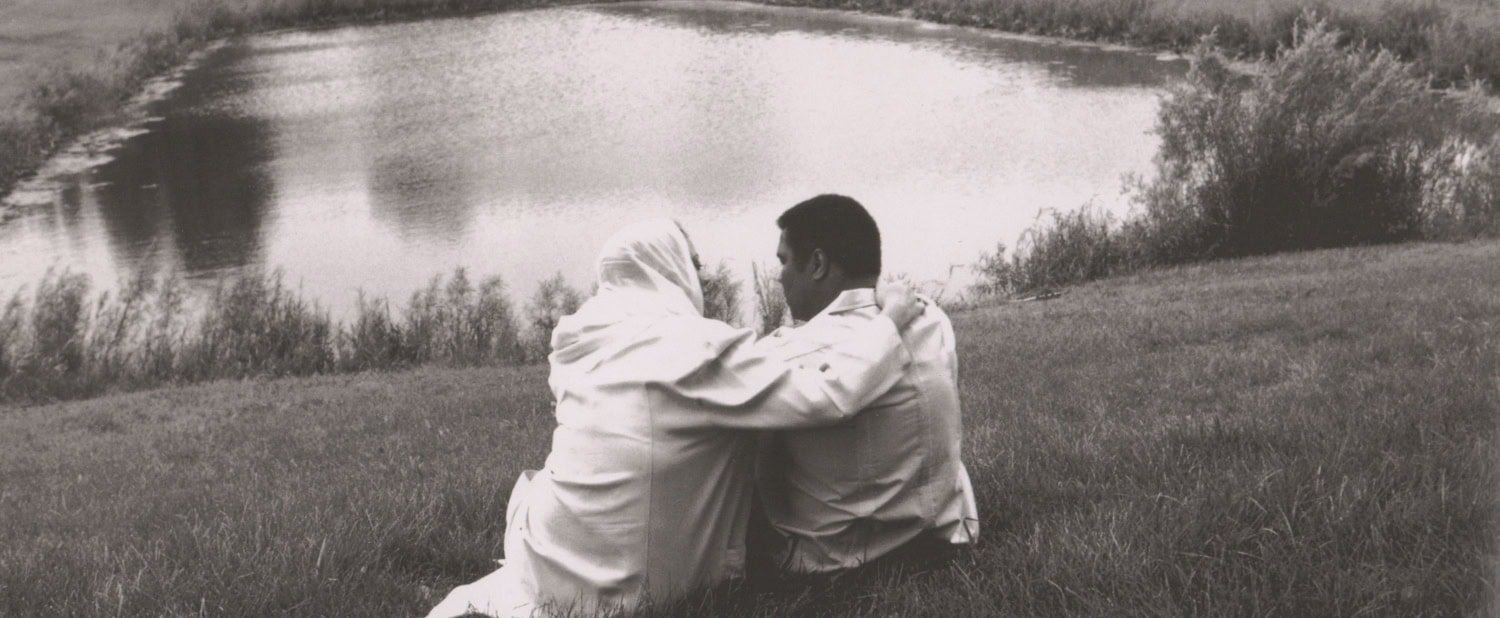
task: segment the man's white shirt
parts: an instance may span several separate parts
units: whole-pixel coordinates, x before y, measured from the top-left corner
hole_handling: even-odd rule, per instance
[[[760,456],[759,487],[769,521],[788,541],[776,557],[786,569],[795,572],[824,572],[855,567],[884,555],[922,535],[931,535],[958,545],[975,541],[979,531],[972,485],[960,457],[961,413],[957,390],[957,359],[951,321],[930,301],[925,311],[900,336],[912,360],[904,376],[852,420],[832,427],[778,432],[769,436]],[[873,288],[846,290],[817,316],[795,328],[783,327],[758,342],[777,357],[808,367],[848,354],[861,326],[879,316]]]

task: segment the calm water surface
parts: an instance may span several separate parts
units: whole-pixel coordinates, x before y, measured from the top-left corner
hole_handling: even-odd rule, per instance
[[[87,272],[102,287],[144,264],[176,270],[200,284],[249,269],[283,269],[287,282],[338,314],[350,308],[359,290],[401,303],[432,276],[462,265],[478,276],[501,274],[518,298],[528,296],[538,281],[558,272],[586,290],[599,244],[619,225],[648,216],[670,215],[685,223],[707,261],[725,260],[746,276],[752,263],[774,263],[777,214],[819,192],[844,192],[866,203],[883,228],[887,270],[957,286],[965,267],[1001,240],[1010,244],[1045,209],[1071,210],[1089,201],[1118,208],[1123,175],[1147,172],[1158,141],[1150,133],[1159,94],[1186,66],[1138,53],[1015,39],[910,21],[732,4],[646,3],[547,9],[469,18],[260,35],[224,46],[186,75],[180,88],[152,107],[146,131],[121,143],[107,163],[60,177],[53,197],[0,227],[0,292],[8,295],[55,267]]]

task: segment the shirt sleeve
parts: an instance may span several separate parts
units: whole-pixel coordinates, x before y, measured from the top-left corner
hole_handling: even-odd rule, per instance
[[[690,425],[745,429],[785,429],[831,425],[849,419],[891,388],[904,374],[912,359],[892,321],[882,316],[850,330],[846,340],[815,355],[788,361],[779,359],[777,351],[753,344],[753,338],[743,338],[698,371],[670,386],[669,396],[681,399],[682,421]]]

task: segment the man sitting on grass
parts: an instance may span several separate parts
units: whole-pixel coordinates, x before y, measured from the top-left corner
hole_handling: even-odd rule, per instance
[[[758,468],[759,497],[771,527],[752,532],[751,548],[772,547],[760,565],[785,574],[833,573],[874,562],[931,563],[951,556],[955,547],[975,542],[979,529],[971,482],[960,458],[961,425],[954,332],[947,316],[929,301],[926,310],[900,335],[913,360],[900,380],[851,421],[826,428],[788,430],[770,434],[764,441]],[[878,317],[874,288],[881,270],[880,234],[875,221],[857,201],[840,195],[820,195],[792,207],[776,220],[781,232],[777,253],[786,301],[797,327],[779,329],[759,342],[784,360],[813,365],[849,345],[857,329]]]
[[[596,295],[554,328],[549,366],[557,424],[544,467],[517,480],[508,503],[503,566],[475,582],[456,587],[428,616],[446,618],[471,612],[510,617],[631,612],[643,604],[665,603],[743,573],[753,483],[752,468],[758,431],[835,424],[868,407],[902,378],[908,359],[898,330],[924,310],[911,292],[898,286],[881,292],[886,303],[853,331],[842,356],[822,358],[817,366],[776,360],[756,345],[753,332],[704,317],[697,256],[690,239],[673,221],[658,220],[629,225],[609,238],[600,254]]]

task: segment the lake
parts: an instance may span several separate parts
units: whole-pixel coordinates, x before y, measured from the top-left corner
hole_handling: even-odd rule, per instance
[[[21,205],[20,216],[0,225],[0,293],[7,297],[56,268],[88,273],[98,288],[144,266],[178,272],[201,289],[240,272],[280,269],[289,285],[340,316],[360,294],[389,298],[397,309],[432,277],[465,266],[473,277],[501,275],[519,302],[554,272],[586,291],[601,241],[624,223],[651,216],[675,216],[692,234],[707,264],[725,261],[747,281],[752,264],[775,264],[776,215],[803,199],[829,191],[863,201],[882,227],[886,268],[954,296],[973,279],[967,268],[999,242],[1012,246],[1043,211],[1075,209],[1088,203],[1123,213],[1125,176],[1149,174],[1159,141],[1151,133],[1160,94],[1186,72],[1186,63],[1143,52],[1023,38],[903,19],[721,2],[650,2],[539,9],[462,18],[269,33],[230,41],[205,55],[141,110],[141,120],[20,188],[7,200]]]

